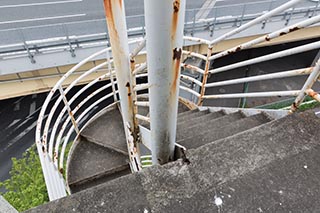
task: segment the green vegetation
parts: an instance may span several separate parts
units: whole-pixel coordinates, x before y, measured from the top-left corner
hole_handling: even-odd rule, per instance
[[[256,107],[254,108],[269,109],[290,109],[291,104],[293,103],[295,99],[293,98],[285,100],[275,102],[261,106]],[[320,103],[311,98],[312,97],[307,96],[304,101],[299,107],[299,111],[304,111],[306,110],[315,108],[320,106]]]
[[[21,159],[12,158],[12,162],[13,164],[10,173],[11,178],[3,182],[0,182],[0,188],[4,187],[6,190],[5,194],[0,192],[5,199],[14,207],[20,212],[45,203],[49,201],[45,183],[40,162],[35,146],[33,146],[26,151]],[[67,157],[73,143],[74,142],[69,142],[66,147],[64,158],[65,163],[64,168],[66,168]],[[60,146],[59,153],[62,151]],[[64,174],[65,177],[65,171]]]
[[[10,174],[11,178],[3,182],[0,182],[0,187],[5,187],[6,192],[1,195],[14,207],[20,212],[28,209],[45,203],[49,201],[43,176],[39,158],[34,145],[24,153],[21,159],[12,158],[13,165]]]
[[[152,156],[148,155],[144,156],[141,156],[141,160],[142,168],[146,168],[152,166]]]
[[[316,101],[310,101],[310,102],[302,104],[299,108],[299,111],[304,111],[310,109],[317,108],[315,107],[320,107],[320,102]]]

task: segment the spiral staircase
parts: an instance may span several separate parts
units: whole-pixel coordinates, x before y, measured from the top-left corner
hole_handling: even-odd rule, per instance
[[[296,208],[304,212],[317,209],[320,204],[309,205],[313,197],[318,195],[319,188],[312,190],[308,184],[313,182],[317,188],[318,182],[314,179],[320,168],[315,162],[319,144],[319,134],[318,127],[320,121],[314,111],[295,113],[307,95],[315,101],[320,101],[320,95],[313,89],[318,88],[316,82],[320,74],[320,61],[318,55],[309,67],[266,74],[261,74],[210,82],[211,75],[234,70],[238,68],[320,48],[320,42],[318,41],[281,51],[219,67],[210,66],[218,59],[285,35],[320,22],[320,16],[310,17],[303,21],[220,52],[216,53],[213,48],[219,42],[293,6],[298,0],[293,0],[267,13],[212,41],[186,36],[177,36],[183,33],[182,1],[170,1],[169,13],[173,13],[174,27],[169,48],[164,44],[160,50],[154,44],[162,40],[146,38],[137,39],[127,42],[121,27],[125,25],[122,4],[112,1],[106,1],[106,8],[109,31],[111,31],[111,46],[86,58],[67,72],[51,90],[40,112],[36,134],[36,143],[49,195],[51,202],[27,212],[209,212],[235,211],[242,212],[263,212],[267,210],[272,212]],[[292,77],[303,78],[302,84],[296,90],[274,91],[271,87],[261,91],[224,94],[209,94],[210,89],[219,87]],[[281,97],[294,97],[290,108],[278,109],[234,108],[206,106],[208,100],[226,99],[263,98],[268,97],[273,99]],[[162,161],[164,151],[157,147],[158,138],[154,136],[162,131],[168,139],[174,135],[173,147],[166,149],[171,151],[168,163]],[[168,76],[157,75],[153,73],[156,62],[153,57],[157,56],[165,58],[164,71],[167,65],[171,69]],[[107,60],[82,74],[76,74],[79,68],[100,55],[107,55]],[[183,41],[195,43],[207,49],[206,55],[191,51],[189,46],[182,47]],[[76,84],[91,74],[101,72],[101,76],[83,86],[78,90],[74,90]],[[154,18],[146,24],[152,34],[165,32],[152,29]],[[141,60],[145,48],[148,53],[148,60]],[[191,61],[203,61],[202,65],[197,66]],[[93,85],[99,85],[99,89],[93,89]],[[168,26],[172,24],[169,16]]]

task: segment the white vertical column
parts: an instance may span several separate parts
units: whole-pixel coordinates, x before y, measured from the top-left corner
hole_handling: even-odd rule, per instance
[[[141,166],[139,149],[137,144],[138,140],[138,130],[136,120],[134,113],[134,105],[133,101],[134,99],[133,82],[131,73],[130,64],[130,58],[126,23],[125,16],[124,0],[104,0],[104,4],[106,17],[112,52],[116,72],[117,82],[119,92],[121,109],[124,126],[125,130],[129,156],[130,160],[130,164],[132,171],[138,171],[142,168]]]
[[[176,135],[177,114],[180,71],[180,61],[182,56],[183,34],[186,0],[144,0],[147,44],[148,80],[150,86],[149,90],[151,139],[152,143],[151,147],[153,164],[163,164],[173,160]]]

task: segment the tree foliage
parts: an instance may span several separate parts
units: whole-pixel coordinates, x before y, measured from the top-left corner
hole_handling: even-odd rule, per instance
[[[21,159],[12,158],[13,165],[10,174],[11,178],[0,183],[0,187],[5,187],[6,192],[2,194],[5,199],[13,206],[19,211],[23,211],[28,209],[42,204],[49,201],[47,193],[44,179],[40,163],[40,161],[35,149],[35,146],[33,146],[24,153]]]

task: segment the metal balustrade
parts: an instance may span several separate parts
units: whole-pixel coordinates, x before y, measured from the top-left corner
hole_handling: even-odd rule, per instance
[[[113,60],[110,56],[110,47],[89,56],[71,69],[59,80],[49,93],[44,103],[39,116],[36,132],[36,142],[46,183],[48,189],[50,201],[67,195],[68,186],[63,176],[66,170],[65,153],[68,143],[73,143],[89,121],[102,110],[109,106],[119,102],[117,81],[114,68]],[[182,51],[182,59],[193,57],[203,60],[205,64],[205,69],[181,61],[180,66],[193,72],[198,73],[201,78],[196,78],[183,72],[180,76],[180,92],[183,91],[197,98],[188,100],[201,107],[205,99],[221,99],[228,98],[290,96],[297,97],[292,105],[291,112],[296,110],[307,95],[320,102],[320,95],[313,91],[312,87],[319,77],[320,73],[320,61],[319,56],[315,59],[316,63],[310,67],[299,69],[247,77],[211,83],[207,83],[209,73],[213,75],[220,72],[226,72],[238,67],[244,66],[311,50],[320,49],[320,41],[240,62],[217,68],[210,69],[211,61],[227,56],[239,51],[253,47],[259,43],[266,42],[320,22],[320,15],[308,17],[303,21],[292,25],[216,54],[212,55],[213,45],[225,39],[249,28],[286,10],[296,4],[300,0],[292,0],[251,21],[247,22],[226,34],[211,41],[199,38],[184,36],[184,41],[190,41],[208,46],[207,56],[198,53],[185,50]],[[308,74],[305,84],[295,90],[279,91],[271,91],[225,94],[206,94],[206,88],[217,87],[272,79],[287,78]],[[134,64],[134,59],[144,48],[146,44],[146,38],[130,42],[136,46],[130,55],[133,81],[144,79],[144,83],[132,85],[136,97],[134,103],[136,107],[149,107],[151,102],[144,100],[139,100],[139,97],[148,98],[148,93],[137,95],[137,91],[146,91],[150,86],[145,79],[148,75],[146,61],[138,64]],[[101,55],[106,55],[106,61],[85,72],[75,80],[72,76],[84,64]],[[91,73],[98,71],[100,69],[107,70],[101,76],[83,87],[75,93],[70,95],[71,91],[79,81]],[[141,121],[150,122],[150,118],[139,114],[134,111],[135,118]],[[100,88],[94,91],[90,91],[91,87],[100,82],[104,82]],[[197,85],[199,90],[187,86],[184,82],[190,82]],[[68,88],[61,88],[64,82],[70,82]],[[149,143],[142,140],[144,144],[149,148]],[[142,136],[146,130],[140,129]]]

